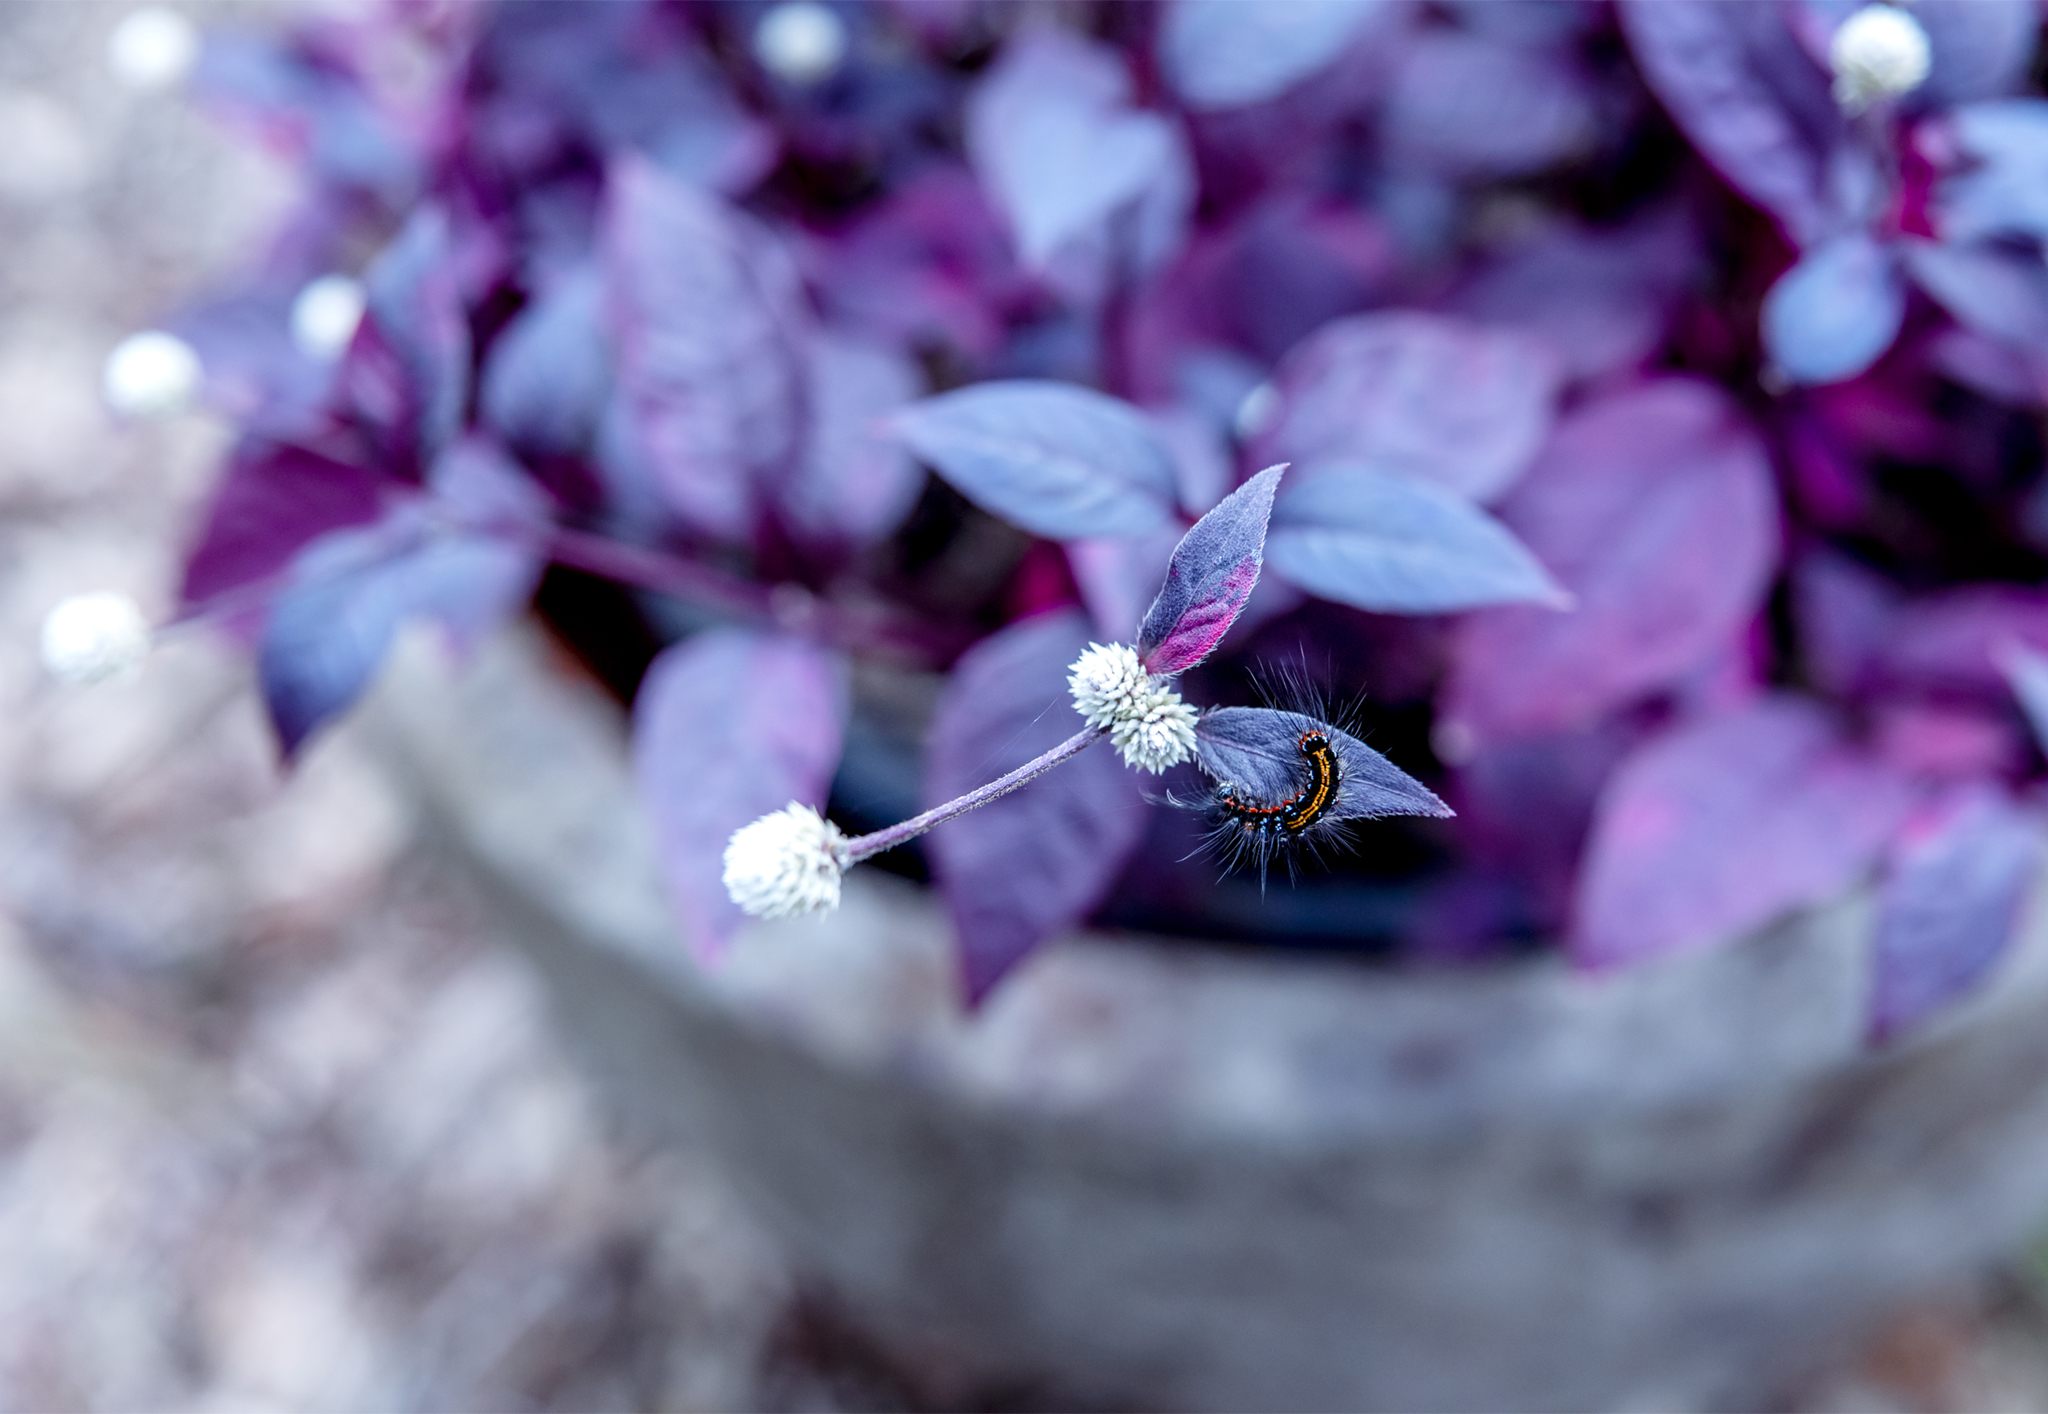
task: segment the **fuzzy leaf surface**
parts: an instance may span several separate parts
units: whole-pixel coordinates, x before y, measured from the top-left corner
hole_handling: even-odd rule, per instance
[[[1550,428],[1561,371],[1547,348],[1526,336],[1450,316],[1401,311],[1356,316],[1327,323],[1287,355],[1275,379],[1280,401],[1272,424],[1258,442],[1261,458],[1299,463],[1303,480],[1325,462],[1357,463],[1378,472],[1429,481],[1481,502],[1491,501],[1507,489],[1528,465]]]
[[[1307,776],[1298,744],[1305,734],[1318,731],[1330,740],[1340,767],[1336,802],[1329,813],[1331,819],[1361,819],[1403,815],[1447,818],[1454,812],[1434,793],[1356,737],[1309,715],[1267,708],[1229,707],[1205,711],[1196,727],[1198,765],[1211,779],[1237,787],[1245,799],[1271,803],[1297,796]]]
[[[1275,504],[1268,548],[1274,570],[1296,585],[1329,600],[1381,613],[1438,613],[1522,601],[1565,607],[1570,598],[1505,525],[1464,499],[1429,483],[1378,474],[1362,468],[1325,466],[1316,477],[1291,485]]]
[[[1177,490],[1173,458],[1142,415],[1122,401],[1080,386],[1038,380],[1011,380],[977,384],[916,402],[895,415],[893,426],[906,445],[968,499],[1025,530],[1051,539],[1144,534],[1169,519]]]
[[[1039,943],[1079,923],[1100,904],[1144,832],[1146,810],[1135,774],[1123,767],[1107,742],[1099,742],[1038,780],[936,828],[928,839],[933,868],[960,941],[963,985],[969,1001],[977,1003]],[[957,664],[938,705],[927,752],[925,792],[929,804],[951,799],[1027,762],[1083,728],[1065,690],[1064,672],[1089,643],[1087,622],[1078,612],[1062,611],[1022,620],[978,643]]]
[[[1148,672],[1166,675],[1178,674],[1208,658],[1243,610],[1259,580],[1267,532],[1284,464],[1262,470],[1203,516],[1183,537],[1168,561],[1164,582],[1140,626],[1137,648]]]
[[[1789,378],[1801,384],[1823,384],[1847,380],[1865,371],[1891,347],[1905,314],[1905,288],[1891,251],[1868,235],[1857,230],[1811,248],[1773,284],[1762,305],[1761,325],[1766,351]]]
[[[1908,782],[1843,742],[1822,710],[1803,700],[1782,694],[1762,698],[1745,708],[1677,727],[1638,748],[1611,777],[1599,803],[1582,870],[1570,952],[1583,968],[1608,968],[1687,952],[1731,940],[1797,907],[1823,902],[1847,888],[1871,867],[1913,802]]]
[[[2040,822],[1994,788],[1982,787],[1962,793],[1930,827],[1901,842],[1882,893],[1874,942],[1870,1031],[1879,1043],[1897,1037],[1980,983],[2007,951],[2024,898],[2039,869],[2044,843]]]
[[[722,884],[724,851],[733,831],[795,800],[821,808],[841,752],[847,714],[846,670],[840,658],[787,635],[721,628],[705,631],[667,648],[655,659],[637,694],[633,710],[633,766],[638,789],[653,821],[666,881],[692,954],[707,963],[719,957],[744,917]]]
[[[1500,517],[1576,601],[1570,613],[1517,605],[1474,611],[1457,626],[1444,716],[1480,740],[1533,736],[1581,725],[1639,694],[1673,683],[1735,636],[1764,600],[1779,550],[1777,495],[1764,449],[1738,410],[1718,389],[1686,380],[1665,379],[1585,404],[1563,420],[1533,469],[1500,508]]]

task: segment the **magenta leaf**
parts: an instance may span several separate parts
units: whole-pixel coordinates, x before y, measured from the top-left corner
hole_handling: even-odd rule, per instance
[[[1137,781],[1106,744],[1100,742],[1029,785],[939,826],[929,838],[933,869],[958,933],[965,993],[977,1005],[1004,975],[1042,941],[1081,922],[1103,899],[1144,832],[1146,811]],[[1084,726],[1064,690],[1064,673],[1089,642],[1087,622],[1078,613],[1063,611],[1023,620],[983,640],[959,661],[940,700],[928,747],[925,792],[932,803],[957,797],[1059,744]]]
[[[1735,938],[1795,908],[1826,901],[1849,887],[1870,868],[1913,802],[1906,780],[1843,743],[1821,709],[1789,695],[1773,695],[1730,713],[1681,725],[1637,749],[1610,779],[1597,808],[1581,876],[1570,954],[1584,968],[1607,968],[1692,951]]]
[[[1561,50],[1443,28],[1423,32],[1406,45],[1395,70],[1384,121],[1389,154],[1400,165],[1452,177],[1512,177],[1538,172],[1589,146],[1599,125],[1590,84]]]
[[[1402,815],[1448,818],[1454,812],[1436,795],[1356,737],[1328,723],[1301,713],[1265,708],[1229,707],[1205,711],[1196,726],[1198,765],[1212,780],[1231,785],[1238,799],[1248,802],[1280,801],[1297,797],[1308,779],[1299,747],[1304,734],[1319,733],[1330,742],[1339,763],[1336,799],[1327,816],[1330,820],[1365,819]]]
[[[1891,250],[1859,230],[1842,235],[1810,249],[1773,284],[1762,305],[1761,324],[1765,349],[1784,375],[1798,384],[1821,384],[1842,381],[1864,372],[1891,347],[1905,315],[1905,288]]]
[[[1159,63],[1175,90],[1192,110],[1223,110],[1273,99],[1331,63],[1397,8],[1386,0],[1325,0],[1321,3],[1247,4],[1237,0],[1179,0],[1162,10],[1158,44]]]
[[[639,790],[653,821],[666,879],[687,944],[700,961],[719,957],[743,918],[722,883],[724,849],[735,830],[794,801],[821,807],[840,755],[847,712],[846,668],[838,657],[790,636],[714,628],[672,646],[655,658],[634,703],[633,759]]]
[[[1121,54],[1063,29],[1030,28],[1014,36],[967,101],[966,142],[972,164],[994,207],[1006,216],[1023,264],[1042,271],[1078,242],[1101,243],[1118,212],[1136,212],[1140,248],[1132,252],[1142,266],[1155,263],[1176,245],[1193,192],[1191,161],[1179,129],[1166,117],[1130,107],[1131,82]]]
[[[534,549],[499,535],[437,527],[417,501],[398,506],[375,527],[334,531],[310,544],[293,562],[291,582],[274,598],[259,648],[258,669],[263,695],[284,754],[291,758],[316,729],[348,708],[372,681],[402,624],[421,618],[435,623],[464,651],[527,602],[543,565]]]
[[[1532,602],[1567,608],[1571,598],[1505,526],[1461,497],[1431,484],[1340,465],[1325,465],[1315,477],[1291,484],[1275,503],[1267,550],[1274,570],[1297,586],[1327,599],[1380,613],[1441,613],[1494,604]]]
[[[1183,672],[1207,658],[1239,617],[1258,582],[1274,499],[1285,463],[1262,470],[1202,517],[1183,537],[1169,559],[1165,579],[1141,624],[1136,647],[1148,672],[1167,676]]]
[[[460,431],[468,399],[471,352],[468,322],[457,281],[448,217],[438,206],[421,206],[365,273],[366,312],[336,373],[335,396],[340,407],[368,436],[387,473],[408,474],[432,460]]]
[[[2048,352],[2048,273],[2036,255],[2011,252],[1990,244],[1941,243],[1912,239],[1901,241],[1901,254],[1914,281],[1963,326],[1979,334],[2037,352]]]
[[[1838,223],[1829,194],[1831,168],[1846,148],[1846,126],[1830,93],[1830,79],[1799,44],[1786,24],[1786,7],[1705,0],[1625,0],[1619,10],[1628,42],[1648,84],[1695,146],[1732,185],[1775,216],[1795,245],[1805,246],[1826,237]]]
[[[1779,549],[1777,498],[1766,454],[1740,412],[1714,387],[1685,380],[1665,379],[1582,405],[1564,420],[1527,477],[1500,508],[1500,517],[1577,602],[1571,613],[1515,605],[1476,611],[1459,624],[1444,709],[1446,721],[1475,741],[1530,736],[1586,724],[1611,707],[1676,682],[1733,638],[1763,603]]]
[[[1305,480],[1322,462],[1359,463],[1377,472],[1433,482],[1480,502],[1491,501],[1507,489],[1524,470],[1550,428],[1561,373],[1545,346],[1519,333],[1494,329],[1455,317],[1405,311],[1361,315],[1328,323],[1286,356],[1276,378],[1279,401],[1272,421],[1257,443],[1260,459],[1296,461]]]
[[[610,359],[604,326],[602,276],[594,264],[585,262],[565,271],[533,299],[494,340],[482,372],[480,404],[483,421],[509,445],[529,455],[547,456],[583,453],[591,447],[611,386]]]
[[[230,590],[259,581],[282,570],[303,546],[326,532],[375,520],[380,512],[380,478],[366,470],[301,447],[258,440],[239,448],[216,492],[199,542],[188,557],[181,599],[189,607],[200,606]]]
[[[885,421],[922,391],[923,379],[913,361],[890,347],[840,334],[820,333],[808,344],[809,435],[793,475],[777,489],[778,506],[790,528],[810,544],[866,544],[889,534],[910,510],[924,481],[922,473]]]
[[[1018,379],[983,383],[922,400],[898,412],[891,424],[907,446],[968,499],[1025,530],[1053,539],[1146,533],[1169,519],[1177,492],[1174,460],[1141,414],[1122,401],[1076,385]]]
[[[2039,821],[1994,787],[1981,786],[1961,792],[1927,827],[1901,841],[1882,892],[1874,944],[1870,1031],[1874,1041],[1891,1041],[1981,982],[2008,949],[2022,903],[2041,866],[2044,838]]]
[[[799,451],[803,398],[800,341],[806,323],[797,276],[776,236],[710,195],[685,186],[643,159],[627,156],[613,162],[603,219],[602,252],[611,322],[616,337],[620,388],[645,457],[678,519],[698,532],[731,541],[751,534],[763,485],[786,473]]]

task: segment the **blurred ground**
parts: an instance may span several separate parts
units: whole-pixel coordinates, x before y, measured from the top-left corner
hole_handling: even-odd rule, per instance
[[[104,37],[126,7],[51,0],[0,5],[0,710],[0,1407],[46,1409],[886,1408],[890,1385],[792,1308],[772,1256],[714,1180],[686,1158],[651,1155],[610,1132],[550,1035],[532,979],[490,939],[477,904],[425,848],[373,758],[345,731],[322,743],[289,782],[278,779],[240,658],[197,634],[175,640],[134,681],[63,690],[40,678],[33,647],[41,615],[66,593],[123,587],[159,616],[168,606],[178,546],[226,438],[205,416],[123,427],[102,410],[97,385],[108,348],[232,265],[282,201],[284,172],[215,132],[172,97],[132,96],[105,76]],[[1802,1410],[2048,1410],[2048,1317],[2020,1265],[1905,1314],[1870,1348],[1796,1396]]]

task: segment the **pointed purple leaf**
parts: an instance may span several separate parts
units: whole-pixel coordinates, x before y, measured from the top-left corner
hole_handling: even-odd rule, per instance
[[[542,489],[498,443],[486,435],[473,434],[460,439],[438,458],[427,476],[433,505],[455,522],[472,529],[533,533],[547,528],[553,503]]]
[[[1584,968],[1607,968],[1691,951],[1733,939],[1795,908],[1825,902],[1849,887],[1870,868],[1913,802],[1907,780],[1842,742],[1823,711],[1802,699],[1777,694],[1730,713],[1681,725],[1637,749],[1610,779],[1599,803],[1581,874],[1570,954]]]
[[[1671,686],[1738,635],[1766,595],[1778,551],[1777,494],[1764,450],[1738,410],[1717,388],[1681,379],[1665,379],[1582,405],[1564,420],[1529,474],[1500,508],[1500,518],[1576,599],[1569,614],[1518,605],[1474,611],[1458,626],[1443,710],[1445,722],[1475,741],[1538,735],[1587,723],[1611,707],[1652,690]]]
[[[1328,323],[1288,354],[1275,378],[1279,399],[1271,422],[1255,443],[1261,460],[1289,460],[1300,464],[1304,478],[1323,462],[1353,462],[1382,473],[1429,481],[1484,503],[1498,497],[1522,473],[1550,428],[1561,373],[1549,349],[1525,335],[1443,315],[1401,311],[1361,315]]]
[[[1947,242],[1964,242],[1991,236],[2028,236],[2048,240],[2048,103],[2038,98],[2010,98],[1970,104],[1949,114],[1948,123],[1969,162],[1963,171],[1944,180],[1936,192],[1935,214],[1938,231]]]
[[[1788,7],[1707,0],[1625,0],[1619,10],[1630,49],[1651,88],[1693,144],[1732,185],[1775,216],[1794,244],[1804,246],[1825,237],[1838,223],[1829,194],[1830,169],[1847,142],[1847,128],[1831,95],[1829,78],[1798,43],[1785,21]]]
[[[1891,250],[1863,232],[1854,231],[1811,248],[1771,286],[1761,308],[1761,326],[1765,348],[1780,370],[1794,382],[1811,385],[1843,381],[1864,372],[1891,347],[1905,315],[1905,287]]]
[[[419,505],[409,503],[372,528],[336,531],[309,545],[292,566],[292,581],[273,601],[259,649],[258,664],[262,691],[284,753],[292,757],[316,729],[350,707],[373,679],[400,627],[410,619],[429,619],[444,629],[459,650],[467,650],[527,602],[542,568],[538,554],[525,545],[487,534],[435,530]]]
[[[525,453],[543,456],[577,454],[590,448],[611,387],[611,366],[604,325],[602,275],[593,263],[585,262],[564,273],[520,312],[494,341],[483,369],[480,402],[483,421],[511,446]]]
[[[1274,499],[1285,463],[1260,472],[1206,514],[1183,536],[1168,562],[1165,580],[1140,626],[1137,648],[1148,672],[1167,676],[1185,671],[1207,658],[1239,617],[1258,582]]]
[[[369,436],[388,473],[410,473],[445,447],[460,430],[468,399],[471,352],[467,316],[456,280],[455,255],[446,212],[432,205],[420,207],[365,273],[366,311],[336,374],[335,395],[341,407]]]
[[[1356,737],[1307,714],[1265,708],[1233,707],[1205,711],[1196,728],[1198,765],[1213,780],[1235,786],[1240,799],[1273,803],[1298,796],[1307,776],[1299,746],[1305,733],[1320,732],[1331,742],[1339,763],[1337,797],[1326,819],[1364,819],[1403,815],[1445,818],[1454,812],[1430,790]]]
[[[1571,598],[1505,526],[1461,497],[1430,484],[1347,466],[1325,465],[1314,477],[1291,484],[1275,503],[1267,551],[1274,570],[1296,585],[1322,597],[1373,612],[1418,614],[1450,612],[1492,604],[1532,602],[1565,609]]]
[[[2048,352],[2048,273],[2037,256],[2019,254],[1987,244],[1942,243],[1910,239],[1900,241],[1901,254],[1915,282],[1963,326],[1984,336],[2036,352]]]
[[[255,441],[240,447],[216,490],[200,540],[188,557],[181,597],[186,606],[198,606],[234,588],[254,583],[284,569],[303,546],[327,532],[376,520],[380,510],[380,479],[371,472],[297,446]]]
[[[1882,893],[1874,944],[1870,1032],[1878,1042],[1894,1039],[1981,982],[2007,950],[2025,896],[2039,871],[2045,841],[2040,822],[1992,787],[1979,786],[1950,801],[1932,824],[1901,843]]]
[[[1027,531],[1053,539],[1146,533],[1169,519],[1176,493],[1174,460],[1141,414],[1124,402],[1086,388],[1055,382],[1019,380],[983,383],[919,401],[897,414],[892,425],[911,450],[971,501]]]
[[[1333,0],[1304,4],[1247,4],[1239,0],[1178,0],[1163,11],[1158,40],[1159,63],[1176,92],[1194,110],[1220,110],[1245,106],[1278,97],[1312,74],[1333,64],[1343,52],[1398,9],[1386,0]]]
[[[929,837],[933,868],[958,934],[965,994],[975,1004],[1040,942],[1081,922],[1102,900],[1144,831],[1146,809],[1137,780],[1101,741],[1031,784],[940,826]],[[1065,611],[1021,621],[985,639],[960,660],[940,700],[928,747],[925,792],[931,804],[956,797],[1045,752],[1083,727],[1064,690],[1064,672],[1089,643],[1088,623],[1077,613]]]
[[[2024,78],[2039,38],[2041,13],[2032,0],[1917,0],[1912,13],[1928,35],[1932,63],[1926,80],[1913,97],[1939,108],[1994,98],[2013,90]]]
[[[1383,123],[1389,154],[1400,165],[1452,178],[1513,177],[1538,172],[1589,148],[1598,131],[1595,88],[1563,48],[1527,44],[1467,31],[1439,29],[1422,32],[1405,46],[1395,70]]]
[[[619,385],[645,458],[678,518],[701,533],[730,540],[747,538],[764,485],[787,472],[798,452],[804,389],[799,346],[807,324],[797,276],[776,236],[711,195],[688,188],[640,157],[628,156],[613,162],[603,218],[602,248],[609,312],[617,343]]]
[[[821,333],[809,342],[809,434],[794,473],[778,490],[778,504],[789,526],[811,544],[860,546],[888,535],[911,509],[923,484],[923,474],[898,439],[890,435],[885,420],[922,392],[923,379],[913,361],[890,347],[840,334]]]
[[[668,648],[653,662],[634,703],[633,756],[639,791],[653,821],[665,875],[686,940],[695,957],[708,962],[720,956],[743,917],[722,882],[724,851],[733,831],[794,800],[821,807],[841,752],[847,709],[845,669],[840,658],[789,636],[714,628]]]

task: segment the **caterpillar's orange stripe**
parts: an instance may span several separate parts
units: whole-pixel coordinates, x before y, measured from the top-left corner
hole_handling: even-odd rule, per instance
[[[1321,732],[1309,732],[1300,737],[1299,750],[1310,766],[1310,781],[1300,794],[1271,806],[1252,806],[1239,801],[1229,788],[1219,796],[1219,805],[1225,816],[1267,833],[1276,829],[1292,834],[1306,829],[1327,813],[1335,802],[1339,777],[1339,766],[1331,741]]]

